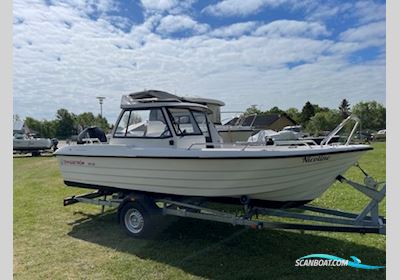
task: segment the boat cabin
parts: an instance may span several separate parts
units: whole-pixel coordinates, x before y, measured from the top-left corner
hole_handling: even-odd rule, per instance
[[[212,148],[220,145],[221,141],[217,131],[209,116],[212,112],[204,105],[186,100],[165,92],[152,90],[126,95],[121,98],[121,112],[115,126],[110,143],[111,144],[126,144],[141,147],[159,147],[182,148]]]

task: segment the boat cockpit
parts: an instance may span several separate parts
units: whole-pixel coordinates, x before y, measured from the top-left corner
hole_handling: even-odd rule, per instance
[[[214,125],[209,119],[208,114],[212,112],[205,106],[197,103],[185,102],[175,98],[162,98],[151,95],[143,96],[143,92],[138,94],[133,94],[122,97],[121,106],[122,110],[118,119],[109,144],[123,144],[132,145],[140,147],[159,147],[182,148],[202,148],[206,147],[211,148],[221,145],[221,140]]]

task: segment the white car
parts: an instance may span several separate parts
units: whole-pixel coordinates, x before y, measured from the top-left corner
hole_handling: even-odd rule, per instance
[[[378,141],[385,141],[386,139],[386,129],[382,129],[384,130],[380,130],[373,136],[373,140]]]

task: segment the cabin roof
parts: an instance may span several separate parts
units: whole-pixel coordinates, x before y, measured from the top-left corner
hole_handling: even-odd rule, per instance
[[[167,92],[155,90],[147,90],[145,91],[133,93],[130,93],[128,96],[135,100],[146,99],[155,98],[159,100],[164,100],[169,99],[179,101],[179,97],[175,95],[171,94]]]
[[[121,102],[121,109],[129,109],[133,108],[138,109],[150,108],[161,107],[173,107],[190,108],[205,111],[207,111],[209,114],[211,111],[207,106],[195,103],[183,102],[178,100],[170,99],[164,99],[160,100],[156,98],[131,99],[131,96],[123,96]]]
[[[152,90],[140,91],[142,92],[131,93],[125,96],[121,101],[121,107],[126,106],[130,103],[150,103],[159,102],[157,103],[164,102],[184,102],[193,104],[210,105],[224,106],[226,104],[223,102],[218,100],[212,99],[193,97],[181,97],[164,91]]]

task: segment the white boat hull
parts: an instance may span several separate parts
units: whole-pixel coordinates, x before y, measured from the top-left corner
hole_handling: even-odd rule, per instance
[[[102,156],[90,156],[90,148],[81,155],[60,151],[56,154],[59,160],[64,180],[67,184],[89,187],[109,187],[127,190],[133,190],[187,196],[218,197],[239,197],[245,195],[252,199],[274,201],[309,201],[321,196],[334,181],[338,175],[342,174],[355,163],[365,151],[365,149],[344,149],[316,151],[310,155],[302,155],[300,151],[289,156],[284,156],[234,157],[225,158],[217,157],[204,157],[188,158],[182,157],[140,156],[134,157],[126,153],[125,156],[110,156],[106,153]],[[111,145],[107,145],[109,150]]]

